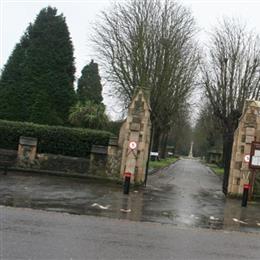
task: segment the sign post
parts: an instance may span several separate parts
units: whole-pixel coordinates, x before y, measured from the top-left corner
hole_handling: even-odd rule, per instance
[[[124,182],[123,193],[125,194],[129,194],[130,184],[131,178],[131,174],[130,172],[126,172],[124,175],[125,177]]]
[[[244,184],[243,191],[242,202],[241,206],[243,207],[247,207],[248,195],[249,190],[250,188],[250,184]]]
[[[131,181],[131,176],[134,174],[136,162],[136,157],[135,150],[137,147],[137,142],[133,141],[132,140],[129,144],[129,152],[128,156],[129,156],[126,167],[126,171],[124,174],[124,182],[123,193],[125,194],[129,194],[130,185]]]

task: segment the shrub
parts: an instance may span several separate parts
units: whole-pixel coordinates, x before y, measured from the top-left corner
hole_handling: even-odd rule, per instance
[[[87,100],[83,103],[79,102],[74,106],[70,109],[69,121],[73,126],[80,127],[84,127],[94,129],[106,129],[107,127],[108,122],[108,118],[106,114],[105,113],[105,105],[103,104],[96,104],[92,101]]]
[[[18,146],[20,136],[33,137],[38,138],[38,147],[37,151],[40,153],[48,153],[65,155],[79,157],[84,157],[90,153],[91,147],[93,144],[102,145],[107,145],[110,137],[111,133],[103,131],[89,129],[75,128],[64,127],[56,126],[40,125],[31,123],[19,122],[0,120],[0,148],[7,149],[12,149],[16,150]]]

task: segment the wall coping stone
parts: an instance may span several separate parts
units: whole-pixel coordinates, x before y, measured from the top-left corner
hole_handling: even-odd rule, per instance
[[[118,138],[116,137],[110,137],[109,142],[109,146],[118,146]]]
[[[35,146],[37,145],[37,138],[29,137],[20,136],[19,143],[20,144],[22,145]]]
[[[91,149],[91,153],[98,154],[107,154],[107,148],[108,148],[107,146],[93,145],[92,145]]]

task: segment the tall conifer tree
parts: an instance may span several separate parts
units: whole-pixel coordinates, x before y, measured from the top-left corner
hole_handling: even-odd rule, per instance
[[[103,101],[102,94],[102,88],[100,74],[99,76],[98,64],[91,60],[91,62],[83,68],[82,73],[81,71],[82,74],[78,82],[78,86],[77,90],[78,98],[81,103],[83,103],[87,100],[94,102],[95,104],[99,104]]]
[[[0,81],[0,118],[9,120],[30,121],[38,123],[53,124],[63,124],[67,122],[69,110],[75,101],[75,94],[73,86],[75,67],[74,68],[73,46],[65,19],[63,15],[57,15],[57,8],[48,7],[41,10],[36,18],[35,22],[28,27],[20,42],[16,46],[3,70]]]

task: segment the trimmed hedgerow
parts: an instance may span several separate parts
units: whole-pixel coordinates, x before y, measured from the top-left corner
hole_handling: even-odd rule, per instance
[[[0,120],[0,148],[5,149],[12,149],[16,150],[18,148],[19,140],[20,136],[33,137],[38,138],[38,146],[37,151],[40,153],[48,153],[65,155],[79,157],[83,157],[90,153],[91,147],[93,144],[100,145],[106,145],[108,144],[111,133],[104,131],[90,129],[74,128],[56,126],[40,125],[31,123],[19,122]]]

